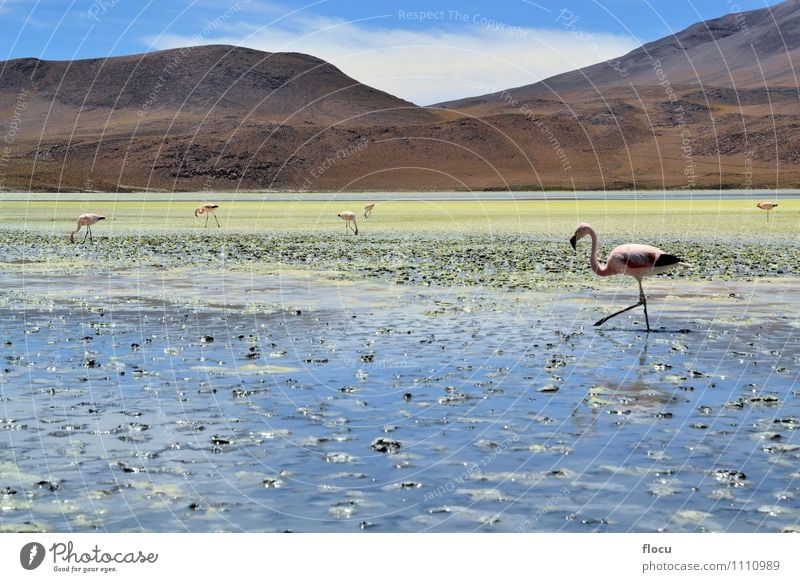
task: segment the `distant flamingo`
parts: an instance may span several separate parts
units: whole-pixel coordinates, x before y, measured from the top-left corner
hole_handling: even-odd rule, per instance
[[[771,202],[765,202],[763,201],[756,204],[756,207],[767,212],[767,219],[769,222],[770,216],[770,211],[777,207],[779,204]]]
[[[84,243],[88,235],[90,242],[93,242],[90,226],[97,223],[98,221],[106,219],[105,217],[94,213],[86,213],[88,214],[83,214],[78,217],[77,228],[76,230],[70,233],[70,242],[74,244],[74,234],[78,232],[84,225],[86,228],[86,232],[83,241]]]
[[[354,235],[358,235],[358,229],[355,217],[356,215],[351,211],[345,211],[338,214],[337,216],[345,221],[346,227],[346,232],[350,232],[350,222],[353,222],[353,227]]]
[[[203,205],[195,209],[194,212],[195,217],[204,214],[206,215],[205,225],[206,229],[208,225],[208,219],[209,215],[214,216],[216,222],[219,228],[220,224],[216,216],[215,211],[219,206],[216,204],[208,203],[204,203]]]
[[[586,236],[590,236],[592,243],[590,261],[592,270],[599,276],[608,276],[621,274],[631,276],[637,280],[640,292],[639,302],[599,320],[594,325],[599,326],[615,316],[642,305],[646,319],[647,331],[651,332],[647,309],[646,299],[642,286],[642,278],[666,272],[679,265],[685,267],[690,266],[676,256],[665,253],[656,247],[640,244],[626,244],[614,248],[609,255],[606,263],[602,265],[598,262],[597,255],[598,240],[597,235],[590,225],[583,223],[578,225],[574,235],[569,242],[575,250],[577,241]]]
[[[372,211],[375,206],[374,202],[373,204],[369,204],[364,207],[364,216],[367,220],[370,216]]]

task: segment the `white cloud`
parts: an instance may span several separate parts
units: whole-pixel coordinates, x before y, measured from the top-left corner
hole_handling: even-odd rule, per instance
[[[0,14],[4,14],[11,13],[18,4],[23,6],[26,4],[25,0],[0,0]]]
[[[622,36],[557,29],[539,29],[515,27],[501,23],[486,22],[477,15],[468,15],[470,21],[444,29],[431,22],[432,27],[425,30],[413,30],[396,26],[380,26],[381,22],[352,22],[303,14],[285,18],[266,26],[230,21],[207,36],[168,34],[144,39],[154,49],[174,48],[191,45],[217,43],[244,46],[269,52],[300,52],[310,54],[330,62],[357,80],[418,104],[428,104],[491,92],[536,82],[551,76],[628,53],[639,44],[634,39]]]

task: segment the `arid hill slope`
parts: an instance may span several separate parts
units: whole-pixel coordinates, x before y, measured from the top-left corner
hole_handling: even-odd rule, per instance
[[[360,190],[420,190],[594,188],[796,187],[800,182],[800,93],[794,73],[800,47],[800,0],[791,0],[772,7],[703,22],[620,57],[528,86],[423,108],[359,83],[329,64],[309,55],[262,52],[230,46],[195,47],[134,56],[70,62],[50,62],[22,59],[0,63],[0,132],[7,137],[0,150],[0,189],[31,190]]]

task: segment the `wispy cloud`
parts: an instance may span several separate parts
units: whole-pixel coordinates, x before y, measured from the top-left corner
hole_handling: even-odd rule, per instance
[[[444,11],[440,20],[432,19],[429,27],[407,27],[398,14],[364,21],[349,21],[301,12],[260,25],[235,20],[226,22],[205,36],[171,33],[143,39],[151,49],[161,49],[200,44],[220,43],[244,46],[270,52],[303,52],[327,60],[355,79],[418,104],[428,104],[495,91],[536,82],[553,75],[622,55],[636,47],[638,43],[629,37],[583,31],[579,34],[564,28],[554,21],[553,28],[525,28],[468,15],[454,25],[451,15]]]
[[[17,6],[25,6],[26,3],[25,0],[0,0],[0,14],[6,14],[11,12]]]

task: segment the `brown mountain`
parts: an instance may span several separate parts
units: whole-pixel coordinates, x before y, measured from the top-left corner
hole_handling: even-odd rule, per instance
[[[349,118],[367,115],[369,123],[411,122],[430,121],[433,116],[412,104],[362,84],[348,77],[332,65],[309,55],[294,53],[266,53],[244,48],[224,46],[202,46],[114,58],[56,62],[33,59],[18,59],[2,63],[0,92],[6,99],[24,90],[31,92],[32,105],[46,110],[53,106],[83,114],[100,110],[136,113],[141,120],[153,116],[174,118],[184,113],[212,117],[230,115],[266,122],[291,123],[335,123]],[[56,125],[65,125],[62,119]]]
[[[0,63],[0,122],[0,132],[13,138],[0,158],[0,189],[137,189],[410,190],[588,188],[795,187],[800,181],[799,91],[794,68],[800,48],[800,0],[793,0],[768,8],[723,17],[698,24],[615,59],[520,88],[423,108],[358,83],[328,63],[307,55],[270,53],[219,45],[125,57],[71,62],[48,62],[25,59]]]
[[[800,66],[800,0],[789,0],[773,7],[729,15],[696,24],[674,35],[644,45],[621,57],[549,78],[541,82],[493,94],[441,103],[438,107],[465,108],[480,106],[508,109],[507,96],[510,92],[518,99],[548,98],[578,92],[604,94],[637,87],[665,86],[691,86],[698,90],[704,87],[763,90],[773,87],[797,88],[799,71],[793,64]]]
[[[621,57],[521,87],[436,105],[489,121],[512,115],[530,118],[532,130],[553,147],[566,146],[571,163],[562,180],[605,187],[719,187],[793,187],[800,181],[800,119],[798,115],[800,60],[800,0],[790,0],[768,8],[728,15],[694,25],[676,34],[645,45]],[[559,181],[551,171],[549,182]]]
[[[194,189],[202,186],[225,188],[261,188],[276,184],[293,187],[292,169],[325,144],[327,154],[342,148],[348,152],[360,144],[359,133],[365,127],[389,128],[436,122],[437,114],[355,81],[330,64],[309,55],[293,53],[268,53],[231,46],[203,46],[121,57],[59,62],[23,58],[0,63],[0,121],[0,132],[13,134],[0,171],[0,186],[9,189]]]

